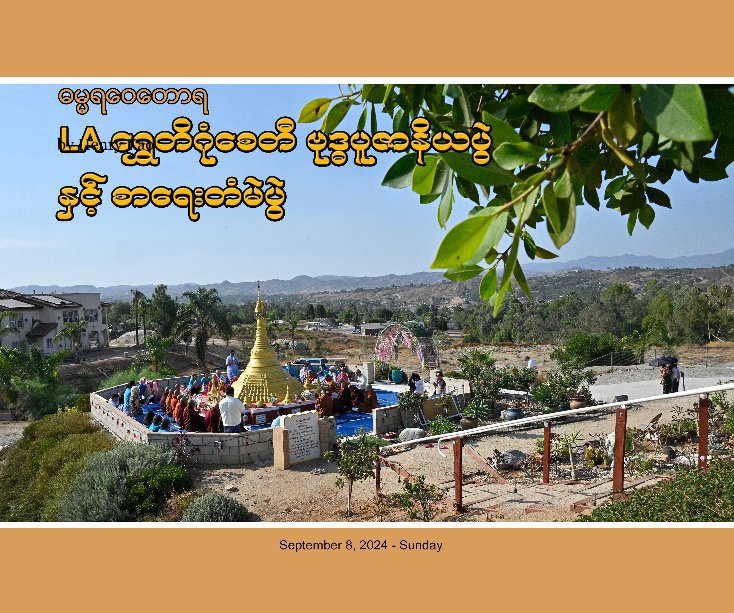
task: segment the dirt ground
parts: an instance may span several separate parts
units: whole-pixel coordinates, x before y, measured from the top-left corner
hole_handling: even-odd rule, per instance
[[[25,421],[0,421],[0,449],[11,445],[21,438],[24,430],[29,422]]]

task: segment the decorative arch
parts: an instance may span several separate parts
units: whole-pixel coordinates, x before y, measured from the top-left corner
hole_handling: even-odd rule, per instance
[[[436,368],[440,366],[438,351],[431,337],[419,337],[405,325],[397,323],[390,323],[378,334],[375,346],[375,358],[383,362],[389,362],[401,344],[411,350],[419,359],[423,367]]]

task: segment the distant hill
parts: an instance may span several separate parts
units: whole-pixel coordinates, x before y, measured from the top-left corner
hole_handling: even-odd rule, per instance
[[[336,292],[360,289],[370,289],[411,285],[429,285],[446,281],[440,272],[421,272],[405,275],[387,275],[371,277],[359,277],[328,275],[313,277],[302,275],[288,280],[272,279],[259,282],[265,295],[287,294],[292,295],[322,292]],[[131,290],[137,289],[150,297],[155,287],[155,284],[134,285],[122,285],[99,287],[88,285],[61,286],[55,285],[28,285],[12,289],[24,293],[52,293],[101,292],[103,300],[111,301],[131,298]],[[253,281],[247,282],[236,282],[225,281],[218,283],[201,285],[193,283],[168,285],[168,291],[171,296],[177,297],[188,291],[196,291],[197,287],[216,288],[224,301],[251,298],[257,294],[257,283]]]
[[[689,256],[680,256],[668,258],[652,256],[641,256],[629,254],[617,256],[590,256],[566,262],[558,262],[552,261],[540,263],[535,262],[523,267],[528,271],[537,274],[546,274],[566,270],[584,269],[589,270],[623,269],[631,267],[657,269],[682,268],[708,268],[734,265],[734,247],[721,253]]]
[[[566,262],[536,262],[524,265],[534,297],[540,299],[551,299],[570,291],[597,290],[614,283],[626,283],[636,291],[641,290],[647,282],[654,280],[664,283],[688,284],[704,288],[712,283],[734,285],[734,248],[717,254],[663,258],[652,256],[623,255],[607,257],[591,256]],[[292,296],[297,302],[307,298],[313,302],[359,301],[407,306],[433,302],[456,305],[478,301],[479,277],[463,283],[449,283],[440,272],[419,272],[414,274],[361,277],[326,275],[314,277],[303,275],[287,280],[275,279],[261,281],[263,295],[285,299]],[[137,288],[149,297],[153,293],[155,284],[97,287],[90,285],[62,286],[29,285],[11,289],[25,293],[100,292],[103,300],[111,301],[130,298],[132,289]],[[216,288],[223,300],[230,303],[253,299],[256,294],[256,282],[224,282],[201,285],[207,288]],[[193,283],[168,285],[168,291],[174,297],[180,297],[185,291],[195,291],[200,285]]]

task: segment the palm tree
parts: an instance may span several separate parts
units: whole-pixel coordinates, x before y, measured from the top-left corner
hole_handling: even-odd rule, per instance
[[[18,316],[16,312],[12,311],[4,311],[0,313],[0,339],[7,334],[19,334],[21,330],[17,325]]]
[[[185,292],[184,296],[188,299],[188,304],[183,305],[177,328],[178,335],[183,338],[193,338],[198,361],[202,367],[206,367],[206,348],[211,335],[216,332],[226,334],[228,323],[221,299],[216,289],[199,287],[196,292]]]
[[[86,322],[67,322],[62,328],[56,336],[55,339],[59,339],[68,338],[71,342],[71,349],[73,353],[75,349],[75,344],[80,344],[82,335],[86,330]]]

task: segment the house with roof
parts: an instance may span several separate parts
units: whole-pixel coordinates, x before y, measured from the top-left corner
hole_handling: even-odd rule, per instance
[[[19,349],[25,351],[32,345],[39,347],[47,356],[61,349],[71,349],[71,339],[57,337],[66,323],[84,323],[84,328],[79,345],[79,349],[86,350],[109,347],[109,336],[107,318],[107,311],[110,305],[101,301],[100,293],[42,294],[26,294],[0,289],[0,346]]]

